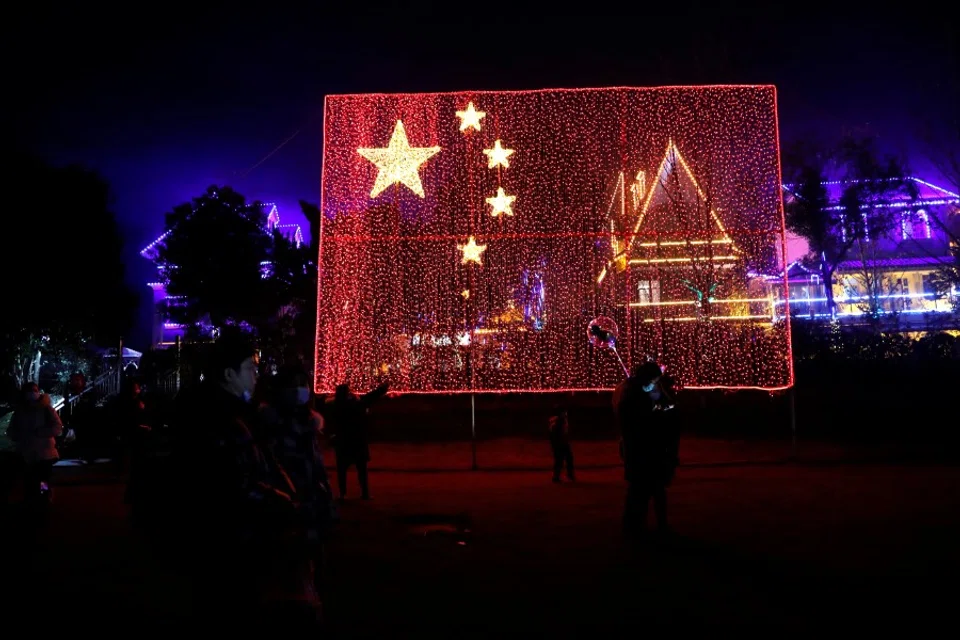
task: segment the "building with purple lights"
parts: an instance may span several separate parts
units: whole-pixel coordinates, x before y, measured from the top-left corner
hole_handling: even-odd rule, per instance
[[[938,297],[930,279],[944,265],[953,263],[951,244],[960,220],[960,195],[916,177],[909,177],[916,197],[901,194],[873,207],[893,211],[893,224],[886,232],[870,234],[870,218],[865,218],[867,238],[862,242],[855,243],[844,260],[837,265],[831,285],[838,318],[852,320],[870,314],[892,317],[907,327],[935,324],[952,311],[952,303],[960,293],[955,290],[948,297]],[[790,312],[792,316],[813,319],[830,319],[824,281],[818,269],[812,269],[796,260],[787,265]],[[840,199],[844,186],[841,181],[824,182],[831,208],[841,210]],[[785,201],[794,197],[788,185],[784,185]],[[780,291],[780,304],[785,304],[783,292]]]
[[[167,294],[161,267],[158,263],[158,279],[147,284],[153,291],[154,314],[151,344],[159,348],[164,348],[175,343],[178,338],[182,339],[188,327],[184,325],[173,323],[164,315],[162,303],[170,301],[172,297]],[[277,205],[273,203],[263,203],[262,207],[267,219],[264,233],[269,234],[278,231],[298,247],[303,243],[303,235],[299,224],[282,224]],[[140,251],[141,256],[156,263],[158,255],[158,249],[168,237],[177,232],[175,228],[167,230]],[[270,265],[265,263],[262,267],[265,278],[269,272]],[[206,327],[208,331],[213,327]]]

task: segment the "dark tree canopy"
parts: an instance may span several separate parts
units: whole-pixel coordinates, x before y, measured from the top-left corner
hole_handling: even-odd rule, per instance
[[[269,281],[273,297],[272,306],[278,310],[274,320],[262,332],[266,343],[282,361],[298,361],[310,368],[312,364],[315,344],[318,272],[316,263],[317,247],[319,240],[319,210],[317,206],[301,201],[300,205],[311,227],[311,245],[304,244],[298,247],[278,233],[274,234]]]
[[[243,196],[227,187],[210,187],[206,193],[190,202],[176,207],[166,217],[166,227],[173,232],[158,246],[157,261],[172,301],[166,310],[172,321],[193,324],[207,320],[215,326],[245,323],[258,327],[268,311],[263,304],[269,293],[268,283],[263,279],[264,265],[270,258],[272,239],[266,232],[266,216],[260,203],[247,203]]]
[[[7,367],[14,366],[14,360],[30,352],[52,353],[67,347],[79,348],[92,340],[102,345],[110,345],[130,329],[138,299],[126,282],[122,256],[123,242],[111,207],[108,184],[95,173],[80,167],[53,167],[30,155],[13,153],[7,166],[12,188],[7,198],[11,213],[0,236],[0,259],[3,269],[2,292],[5,310],[0,316],[0,347]]]
[[[314,254],[316,254],[319,248],[321,228],[321,213],[318,205],[310,203],[301,199],[299,203],[302,212],[309,224],[309,244]]]
[[[167,215],[167,227],[171,232],[158,247],[157,261],[170,298],[164,310],[172,321],[195,326],[204,323],[223,329],[232,325],[245,327],[259,335],[261,346],[274,352],[279,359],[312,357],[316,310],[317,274],[315,260],[316,246],[299,246],[278,232],[268,233],[264,207],[258,202],[249,203],[239,194],[227,187],[210,187],[204,195],[177,207]],[[302,203],[315,234],[319,235],[319,212],[315,206]],[[310,218],[310,206],[316,211],[316,218]]]

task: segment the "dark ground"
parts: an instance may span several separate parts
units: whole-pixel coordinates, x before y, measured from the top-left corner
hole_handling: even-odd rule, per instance
[[[701,466],[681,468],[671,494],[675,540],[641,546],[624,543],[618,529],[623,486],[619,469],[598,467],[605,450],[600,444],[580,445],[582,459],[598,456],[596,468],[582,471],[576,484],[551,485],[548,471],[403,471],[411,448],[393,444],[373,449],[381,468],[397,468],[372,474],[374,501],[346,503],[336,540],[331,544],[330,591],[325,597],[330,637],[498,637],[518,630],[551,637],[589,636],[622,629],[624,625],[728,628],[750,626],[794,634],[911,625],[912,630],[931,629],[952,619],[960,557],[960,469],[947,466],[867,463],[845,464],[824,459],[818,464],[710,465],[744,456],[735,444],[687,440],[685,461],[699,452]],[[190,585],[173,571],[170,561],[129,528],[121,502],[123,489],[104,470],[58,470],[61,484],[46,527],[32,543],[5,544],[6,567],[25,566],[36,581],[13,580],[22,596],[2,600],[15,619],[32,606],[44,612],[45,630],[129,629],[129,621],[142,620],[150,631],[183,622],[190,607]],[[482,443],[480,462],[488,468],[541,465],[541,444]],[[420,463],[464,454],[469,467],[469,445],[419,445]],[[763,456],[763,446],[754,445],[748,457],[774,459],[787,450],[781,444]]]

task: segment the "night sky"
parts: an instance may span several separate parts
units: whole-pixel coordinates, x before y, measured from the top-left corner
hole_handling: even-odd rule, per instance
[[[956,27],[929,4],[898,5],[896,11],[871,7],[849,19],[788,3],[786,8],[766,2],[758,12],[741,3],[735,12],[697,9],[696,3],[676,3],[683,14],[666,15],[663,3],[602,3],[605,16],[568,18],[555,2],[551,12],[510,12],[517,2],[420,4],[416,11],[395,3],[363,3],[363,17],[319,10],[271,11],[268,3],[209,4],[202,10],[177,8],[176,4],[120,5],[104,2],[105,8],[52,9],[40,3],[23,7],[7,23],[15,37],[4,44],[16,99],[8,125],[18,141],[57,163],[78,162],[100,171],[114,187],[116,209],[129,243],[130,279],[139,285],[153,273],[136,252],[163,230],[163,213],[215,183],[231,185],[249,198],[277,201],[285,222],[302,222],[296,200],[319,201],[323,96],[328,93],[429,91],[706,83],[773,83],[779,87],[781,134],[786,141],[812,132],[828,137],[856,129],[877,135],[888,150],[908,154],[918,173],[926,171],[916,138],[924,122],[939,127],[954,112],[957,78]]]

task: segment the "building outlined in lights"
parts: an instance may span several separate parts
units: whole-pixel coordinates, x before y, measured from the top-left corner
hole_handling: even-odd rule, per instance
[[[951,296],[938,298],[930,278],[942,267],[954,262],[950,251],[951,237],[947,230],[956,227],[960,217],[960,195],[916,177],[907,177],[915,193],[915,198],[900,194],[877,206],[896,210],[893,228],[881,237],[869,237],[870,219],[866,219],[869,251],[859,258],[855,249],[836,267],[832,286],[837,315],[840,319],[853,321],[864,315],[870,301],[862,273],[869,273],[879,290],[873,290],[882,315],[895,317],[908,328],[924,323],[927,319],[951,312],[953,300],[960,292],[953,291]],[[812,269],[797,260],[786,265],[790,312],[795,317],[814,319],[830,319],[824,283],[819,269]],[[840,181],[828,181],[824,183],[831,208],[839,210],[844,184]],[[794,196],[789,185],[784,185],[784,196],[787,201]],[[784,305],[784,294],[779,291],[778,304]],[[782,286],[783,279],[781,275],[771,280]]]
[[[767,255],[758,249],[760,234],[744,226],[745,220],[740,220],[739,237],[755,244],[748,253],[743,250],[722,219],[723,213],[707,191],[675,142],[670,141],[656,171],[619,172],[607,210],[610,235],[609,258],[595,279],[603,312],[615,318],[631,351],[661,354],[654,351],[659,345],[669,345],[668,333],[701,322],[730,325],[731,331],[748,331],[747,327],[771,327],[777,320],[776,301],[769,283],[748,267],[753,255]],[[783,262],[775,260],[777,234],[770,234],[770,267],[778,268]]]
[[[154,308],[152,327],[152,345],[159,348],[164,348],[175,344],[178,337],[183,340],[188,326],[170,322],[162,310],[162,304],[172,297],[167,295],[165,284],[161,278],[148,284],[152,291]],[[278,208],[275,203],[263,203],[262,207],[267,216],[266,226],[264,230],[264,234],[271,234],[276,230],[298,247],[303,243],[303,235],[300,225],[294,223],[282,224]],[[176,233],[176,228],[165,230],[162,234],[140,251],[142,257],[156,263],[158,247],[162,245],[165,239]],[[268,272],[269,264],[262,265],[265,277]],[[157,265],[159,276],[161,271],[161,266]]]

